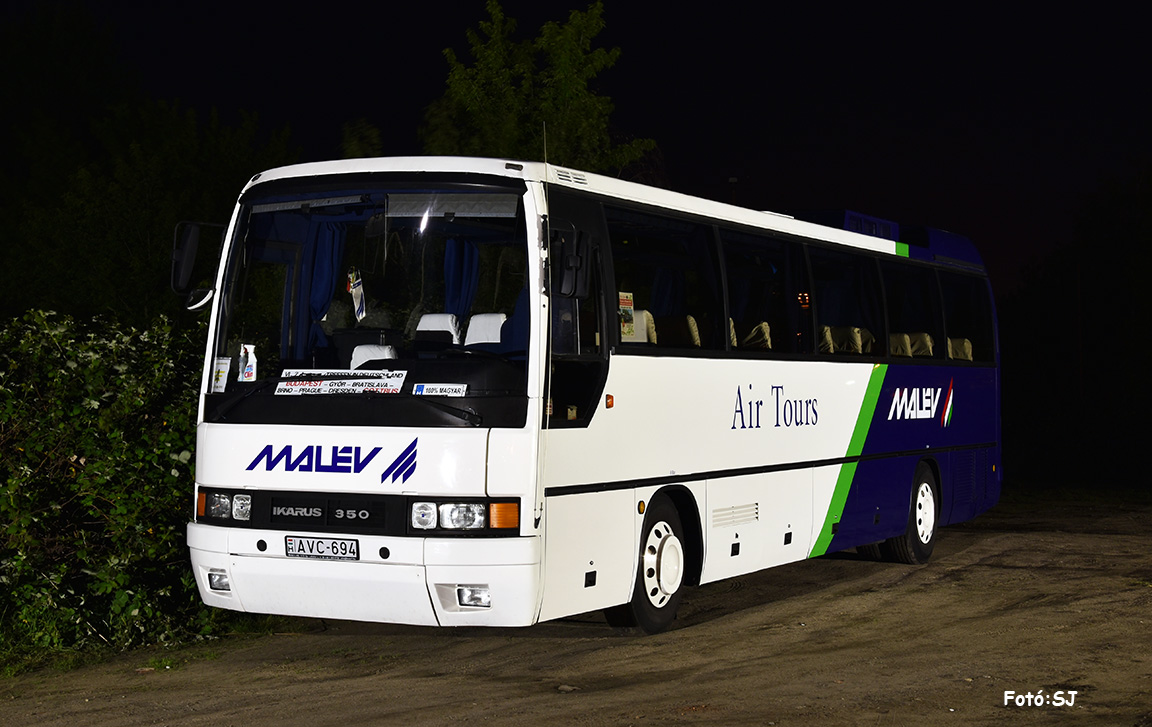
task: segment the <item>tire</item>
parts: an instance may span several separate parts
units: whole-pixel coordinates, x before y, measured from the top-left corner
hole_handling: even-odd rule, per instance
[[[869,560],[878,561],[883,559],[882,543],[871,543],[873,544],[862,545],[856,547],[857,554],[863,558]]]
[[[910,564],[922,564],[928,562],[933,550],[937,535],[940,507],[939,489],[932,469],[926,462],[921,462],[916,469],[907,528],[903,535],[889,539],[881,544],[881,550],[886,560]]]
[[[630,602],[606,610],[605,615],[610,625],[617,627],[636,627],[648,634],[658,633],[668,628],[673,622],[683,594],[687,563],[682,526],[677,510],[667,498],[658,495],[650,502],[645,514],[633,593]]]

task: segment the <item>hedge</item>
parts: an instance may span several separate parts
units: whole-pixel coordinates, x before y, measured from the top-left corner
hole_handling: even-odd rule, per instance
[[[175,642],[211,632],[218,616],[199,602],[187,555],[184,527],[191,513],[196,392],[201,373],[203,331],[197,326],[180,331],[163,317],[145,330],[123,329],[108,320],[79,321],[50,312],[34,311],[0,329],[0,474],[5,484],[0,500],[0,659],[26,658],[38,653]]]

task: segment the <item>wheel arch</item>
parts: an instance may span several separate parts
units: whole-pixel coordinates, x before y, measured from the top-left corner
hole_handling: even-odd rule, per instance
[[[685,584],[691,586],[699,585],[702,572],[704,553],[703,531],[699,508],[695,497],[689,489],[681,485],[673,485],[659,489],[652,498],[663,496],[669,499],[678,512],[683,530],[686,562]]]
[[[914,498],[917,485],[915,481],[915,473],[919,468],[920,464],[924,464],[931,470],[936,486],[936,493],[938,500],[936,504],[937,510],[936,514],[938,521],[942,521],[946,513],[946,509],[951,510],[951,495],[945,491],[946,487],[942,474],[942,469],[935,456],[925,456],[920,459],[914,471],[909,503],[911,506],[911,499]]]
[[[939,478],[940,468],[934,457],[923,457],[917,461],[912,478],[905,529],[903,534],[889,538],[880,544],[881,555],[884,560],[912,565],[919,565],[927,563],[933,552],[945,509],[941,484]],[[927,471],[926,477],[932,478],[933,518],[928,540],[923,534],[922,521],[918,514],[920,486],[921,478],[918,474],[923,466]]]

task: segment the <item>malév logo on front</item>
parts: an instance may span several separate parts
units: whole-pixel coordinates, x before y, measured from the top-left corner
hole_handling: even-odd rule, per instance
[[[311,445],[293,449],[293,445],[286,445],[277,450],[275,445],[267,444],[247,466],[246,471],[256,470],[263,462],[263,470],[270,471],[282,468],[286,472],[304,472],[361,474],[383,449],[378,446],[368,450],[358,446],[331,446]],[[405,483],[415,471],[418,439],[414,439],[386,469],[381,476],[381,483],[391,476],[393,483],[398,479]]]

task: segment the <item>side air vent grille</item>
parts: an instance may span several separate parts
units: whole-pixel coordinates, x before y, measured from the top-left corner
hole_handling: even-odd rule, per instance
[[[744,505],[713,510],[712,521],[713,528],[731,527],[758,521],[758,502]]]

